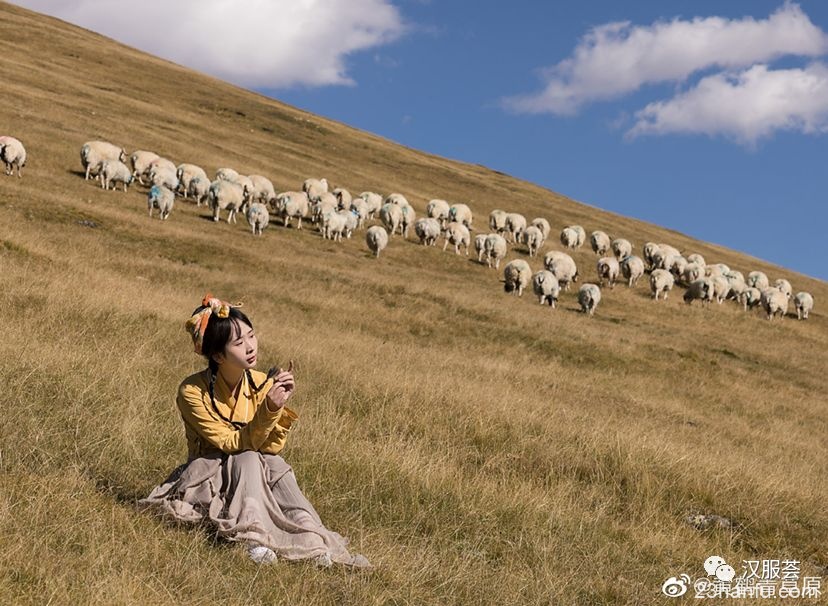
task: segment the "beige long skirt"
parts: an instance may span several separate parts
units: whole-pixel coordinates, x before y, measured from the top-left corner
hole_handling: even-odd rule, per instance
[[[281,456],[251,451],[243,451],[235,454],[216,454],[195,458],[177,467],[164,482],[153,489],[147,497],[138,501],[138,507],[143,510],[154,511],[177,522],[205,524],[214,529],[217,535],[227,540],[262,545],[271,548],[280,559],[299,560],[329,554],[331,561],[354,567],[372,568],[362,556],[354,557],[348,550],[349,539],[324,527],[317,512],[299,489],[293,470]]]

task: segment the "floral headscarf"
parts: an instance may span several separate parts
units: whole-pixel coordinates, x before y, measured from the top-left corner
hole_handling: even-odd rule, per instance
[[[242,302],[234,304],[218,299],[209,292],[203,297],[201,305],[205,308],[196,312],[185,322],[184,327],[192,338],[194,345],[194,351],[198,354],[202,354],[202,347],[203,337],[211,314],[214,313],[221,318],[227,318],[231,307],[242,307]]]

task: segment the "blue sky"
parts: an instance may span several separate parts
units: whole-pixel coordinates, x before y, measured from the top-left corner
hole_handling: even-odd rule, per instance
[[[143,0],[145,30],[132,19],[125,25],[110,0],[18,0],[19,4],[55,15],[159,55],[222,77],[299,107],[428,152],[486,166],[541,185],[588,204],[656,223],[826,280],[828,268],[817,245],[828,227],[826,145],[828,112],[828,3],[812,0],[655,1],[617,2],[602,0],[576,2],[409,0],[312,0],[304,3],[239,0],[247,15],[236,40],[226,35],[223,49],[210,42],[209,24],[175,17],[191,0],[171,4],[157,0]],[[201,18],[227,30],[226,5],[219,0],[198,1]]]

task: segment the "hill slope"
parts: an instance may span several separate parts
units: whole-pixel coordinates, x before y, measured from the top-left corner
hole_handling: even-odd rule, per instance
[[[666,229],[605,212],[500,173],[418,152],[195,73],[50,18],[0,2],[0,132],[19,136],[30,152],[23,179],[0,177],[0,303],[6,326],[0,375],[7,390],[0,426],[0,603],[141,603],[444,604],[449,603],[662,604],[661,584],[672,575],[704,576],[700,563],[715,553],[739,569],[742,559],[801,559],[803,574],[824,574],[828,562],[826,345],[826,284]],[[361,232],[339,245],[321,239],[313,228],[300,231],[273,225],[255,239],[242,218],[237,225],[213,224],[206,210],[180,200],[168,221],[148,220],[143,189],[106,193],[80,174],[79,147],[97,137],[134,149],[152,149],[174,160],[268,175],[279,190],[296,189],[307,176],[321,176],[352,191],[404,192],[420,215],[430,197],[469,202],[481,228],[489,211],[499,207],[549,219],[554,231],[545,250],[558,248],[555,233],[572,222],[631,239],[637,251],[645,240],[664,241],[743,271],[759,269],[814,294],[818,307],[808,322],[765,320],[730,303],[708,309],[684,306],[678,287],[666,302],[652,303],[645,285],[608,291],[593,319],[578,313],[574,290],[562,296],[558,309],[541,308],[531,293],[520,299],[503,294],[498,273],[463,257],[395,239],[378,261],[368,256]],[[174,529],[131,507],[187,456],[173,396],[180,379],[203,367],[181,326],[208,289],[228,301],[242,299],[259,335],[261,368],[293,358],[297,361],[295,406],[301,418],[283,454],[326,525],[344,534],[379,567],[371,576],[294,565],[254,566],[237,547],[221,548],[202,531]],[[683,521],[691,513],[726,515],[735,527],[700,532]],[[593,281],[595,256],[583,249],[573,254],[585,278]]]

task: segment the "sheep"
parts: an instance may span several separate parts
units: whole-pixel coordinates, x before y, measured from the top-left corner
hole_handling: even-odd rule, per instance
[[[506,224],[507,214],[504,210],[496,209],[489,214],[489,227],[492,232],[499,233],[506,231]]]
[[[682,274],[682,280],[685,285],[688,285],[701,278],[705,277],[704,268],[694,263],[687,263]]]
[[[374,253],[375,257],[378,257],[380,253],[388,244],[388,234],[382,226],[375,225],[368,228],[366,232],[366,243],[370,250]]]
[[[544,218],[536,218],[531,221],[530,226],[535,226],[541,230],[543,237],[544,242],[548,238],[551,228],[550,224],[548,220]]]
[[[711,265],[700,265],[702,266],[705,277],[723,277],[723,271],[721,267],[717,264]]]
[[[462,245],[465,249],[466,257],[469,254],[470,234],[468,227],[461,222],[453,221],[448,224],[444,233],[445,239],[443,249],[444,252],[449,242],[454,246],[455,254],[459,254],[459,247]]]
[[[707,265],[704,258],[701,254],[697,253],[690,253],[686,258],[689,263],[695,263],[698,265],[703,267]]]
[[[17,174],[18,178],[22,178],[21,169],[25,167],[27,159],[27,152],[21,141],[11,136],[0,136],[0,158],[5,166],[5,174],[9,176],[13,175],[14,168],[17,167]]]
[[[813,297],[810,293],[803,291],[796,293],[794,298],[794,302],[797,313],[797,318],[800,320],[807,320],[810,312],[813,308],[814,300],[813,302]]]
[[[252,180],[247,176],[240,174],[235,183],[241,186],[243,193],[243,200],[241,210],[245,209],[247,205],[253,201],[252,198],[255,191],[255,187]]]
[[[743,274],[736,270],[731,270],[724,273],[725,277],[743,282],[745,282],[745,278]]]
[[[722,276],[728,281],[729,287],[729,291],[728,298],[739,300],[741,293],[748,289],[741,274],[742,273],[730,271]]]
[[[335,241],[341,241],[342,235],[345,231],[347,227],[347,221],[345,216],[329,208],[323,215],[321,221],[321,228],[322,234],[325,239],[332,239]]]
[[[722,304],[729,294],[730,292],[730,282],[723,275],[714,275],[710,277],[710,279],[713,286],[713,291],[712,295],[718,304]]]
[[[544,240],[542,232],[538,226],[534,225],[529,225],[523,232],[523,242],[526,244],[528,251],[530,257],[536,255],[538,250],[542,245]]]
[[[340,209],[350,210],[353,197],[349,191],[341,187],[336,187],[332,192],[337,200],[339,210]]]
[[[591,248],[596,255],[603,256],[610,250],[611,241],[609,237],[605,232],[599,230],[597,231],[593,231],[590,236]]]
[[[673,256],[671,255],[669,258],[670,265],[665,268],[671,272],[675,279],[680,279],[683,275],[688,263],[687,259],[681,255]]]
[[[746,283],[748,287],[755,287],[761,291],[769,286],[769,281],[767,277],[763,272],[759,271],[752,271],[748,273]]]
[[[529,284],[532,278],[531,268],[525,260],[520,259],[516,259],[509,262],[504,268],[504,289],[506,293],[515,293],[520,297],[525,289]]]
[[[367,217],[369,219],[374,219],[374,215],[378,213],[383,203],[383,199],[381,195],[374,192],[366,191],[359,194],[359,197],[363,199],[366,203]]]
[[[350,239],[353,233],[357,228],[359,220],[358,215],[356,212],[349,209],[339,209],[334,212],[343,217],[344,221],[343,233],[346,238]]]
[[[474,239],[474,248],[478,255],[478,263],[483,263],[483,257],[485,253],[485,241],[489,234],[477,234]]]
[[[167,159],[162,157],[158,157],[150,162],[148,167],[150,175],[153,170],[169,172],[176,176],[177,180],[177,166],[171,161]]]
[[[689,284],[688,288],[683,297],[684,302],[690,305],[693,301],[697,299],[701,300],[703,306],[708,306],[712,300],[713,296],[713,284],[709,278],[702,277],[693,281]]]
[[[579,248],[585,243],[586,237],[586,233],[583,227],[579,225],[573,225],[569,227],[577,232],[578,236],[577,243],[577,247]]]
[[[670,256],[681,256],[681,253],[676,248],[671,245],[664,243],[658,243],[657,245],[659,250],[664,253]]]
[[[611,242],[611,249],[616,257],[619,261],[628,256],[632,254],[632,244],[628,240],[621,238],[617,238]]]
[[[171,171],[165,166],[153,166],[150,171],[149,175],[150,183],[153,185],[163,186],[175,192],[178,188],[178,179],[175,173],[175,170]]]
[[[267,206],[260,202],[252,202],[248,208],[245,214],[247,221],[251,226],[253,235],[261,235],[264,228],[269,224],[269,214]]]
[[[233,182],[237,182],[240,175],[237,171],[231,168],[225,168],[220,168],[216,171],[215,180],[223,180]]]
[[[554,309],[560,293],[560,287],[557,278],[549,270],[540,270],[533,275],[532,280],[533,291],[539,298],[539,302],[542,306],[546,301]]]
[[[516,213],[507,213],[506,218],[506,231],[509,235],[513,243],[517,243],[522,238],[522,234],[526,227],[526,219],[522,214]]]
[[[604,279],[608,282],[610,288],[614,288],[615,283],[618,278],[620,270],[620,265],[615,257],[606,256],[608,257],[603,257],[596,263],[596,268],[599,280],[599,286],[604,287]]]
[[[499,269],[499,263],[505,256],[507,252],[507,243],[505,238],[501,235],[497,233],[491,233],[486,236],[484,246],[487,264],[490,269],[492,266],[492,261],[494,258],[494,263],[495,269]]]
[[[210,184],[209,178],[197,176],[191,179],[189,185],[187,192],[187,196],[191,196],[197,201],[197,207],[201,206],[202,202],[207,202],[209,192]]]
[[[578,248],[579,234],[576,230],[571,227],[565,227],[561,232],[560,236],[560,240],[563,245],[568,248],[573,249]]]
[[[558,251],[549,251],[544,258],[544,267],[554,274],[563,288],[568,291],[571,282],[577,282],[578,276],[577,266],[571,256],[565,253]]]
[[[593,316],[596,308],[601,299],[601,291],[598,285],[591,283],[585,283],[580,288],[578,294],[578,299],[582,312],[587,313],[591,316]]]
[[[148,192],[148,203],[149,217],[151,218],[154,207],[159,209],[159,218],[165,220],[170,214],[174,204],[175,195],[173,191],[163,186],[153,185]]]
[[[369,206],[367,202],[359,196],[351,200],[350,210],[354,211],[358,219],[358,228],[362,228],[366,219],[368,218],[369,212]]]
[[[320,194],[328,192],[328,183],[325,178],[321,179],[309,178],[303,182],[302,190],[307,194],[309,199],[311,202],[316,201]]]
[[[620,265],[621,271],[628,282],[628,287],[634,287],[639,279],[644,275],[644,262],[640,257],[633,255],[628,255],[621,260]]]
[[[654,260],[653,256],[656,252],[660,250],[657,243],[652,242],[646,242],[642,248],[642,257],[648,270],[654,269]]]
[[[681,255],[671,253],[671,251],[665,250],[659,246],[659,249],[653,252],[652,257],[653,264],[652,269],[664,269],[671,272],[674,263],[674,259]]]
[[[380,210],[380,219],[388,231],[392,238],[399,227],[402,232],[401,226],[403,218],[402,208],[397,204],[385,202]]]
[[[197,177],[206,181],[208,178],[206,172],[200,167],[194,164],[182,163],[176,168],[176,176],[178,180],[182,196],[186,198],[188,197],[190,190],[190,184],[193,179]]]
[[[150,165],[153,161],[159,158],[159,155],[154,152],[143,150],[135,150],[130,156],[130,160],[132,165],[133,171],[132,170],[133,177],[137,178],[140,184],[144,185],[143,177],[148,176]]]
[[[281,192],[273,198],[272,206],[276,215],[281,217],[285,227],[289,227],[292,219],[297,219],[297,229],[302,230],[302,219],[308,215],[309,209],[309,202],[307,193],[295,191]]]
[[[249,175],[248,178],[252,184],[252,190],[250,194],[250,198],[251,202],[259,202],[263,204],[269,204],[276,196],[275,190],[272,182],[268,178],[257,174]]]
[[[309,201],[312,205],[311,211],[311,220],[314,224],[320,222],[323,215],[330,210],[336,210],[338,203],[334,195],[329,192],[322,192],[314,199],[308,194]]]
[[[782,319],[787,312],[788,300],[785,293],[776,288],[769,287],[761,291],[761,296],[760,301],[769,321],[778,314]]]
[[[738,300],[740,304],[742,304],[744,311],[748,311],[749,308],[752,309],[761,303],[761,292],[756,287],[747,287],[744,291],[740,293]]]
[[[658,268],[651,271],[649,279],[650,287],[654,299],[658,302],[660,293],[664,294],[664,299],[667,300],[669,291],[673,288],[675,280],[672,274],[668,270]]]
[[[417,220],[414,225],[414,230],[422,245],[427,245],[434,246],[441,233],[441,227],[440,222],[437,218],[431,217],[425,217]]]
[[[464,224],[469,231],[473,230],[472,224],[473,220],[473,214],[468,205],[460,203],[459,204],[455,204],[450,207],[448,221],[451,222],[458,222]]]
[[[792,295],[792,288],[791,284],[788,280],[780,278],[774,281],[774,287],[784,293],[789,300]]]
[[[389,203],[401,206],[410,206],[408,201],[403,194],[396,193],[392,193],[385,197],[384,203],[387,204]]]
[[[85,170],[85,179],[88,180],[92,176],[97,176],[100,170],[101,165],[104,160],[117,160],[122,162],[126,162],[127,156],[125,150],[113,144],[102,141],[90,141],[83,144],[80,154],[82,164]]]
[[[213,218],[214,222],[219,221],[219,211],[224,209],[228,210],[227,223],[236,222],[236,212],[241,210],[244,198],[244,194],[241,186],[236,183],[222,179],[217,179],[211,183],[208,192],[208,200],[213,213]]]
[[[132,172],[127,165],[120,161],[114,160],[106,160],[102,163],[99,175],[102,188],[109,190],[111,184],[115,190],[115,184],[121,182],[123,185],[124,192],[127,192],[129,186],[133,180]]]
[[[448,222],[448,220],[450,205],[446,200],[440,199],[431,199],[426,206],[426,211],[427,217],[436,219],[439,223],[442,230]]]
[[[731,271],[731,268],[727,265],[723,263],[716,263],[709,266],[714,267],[718,269],[718,274],[723,275]]]
[[[414,223],[416,219],[416,213],[413,208],[409,205],[400,206],[402,211],[401,228],[404,239],[408,237],[409,229]]]

